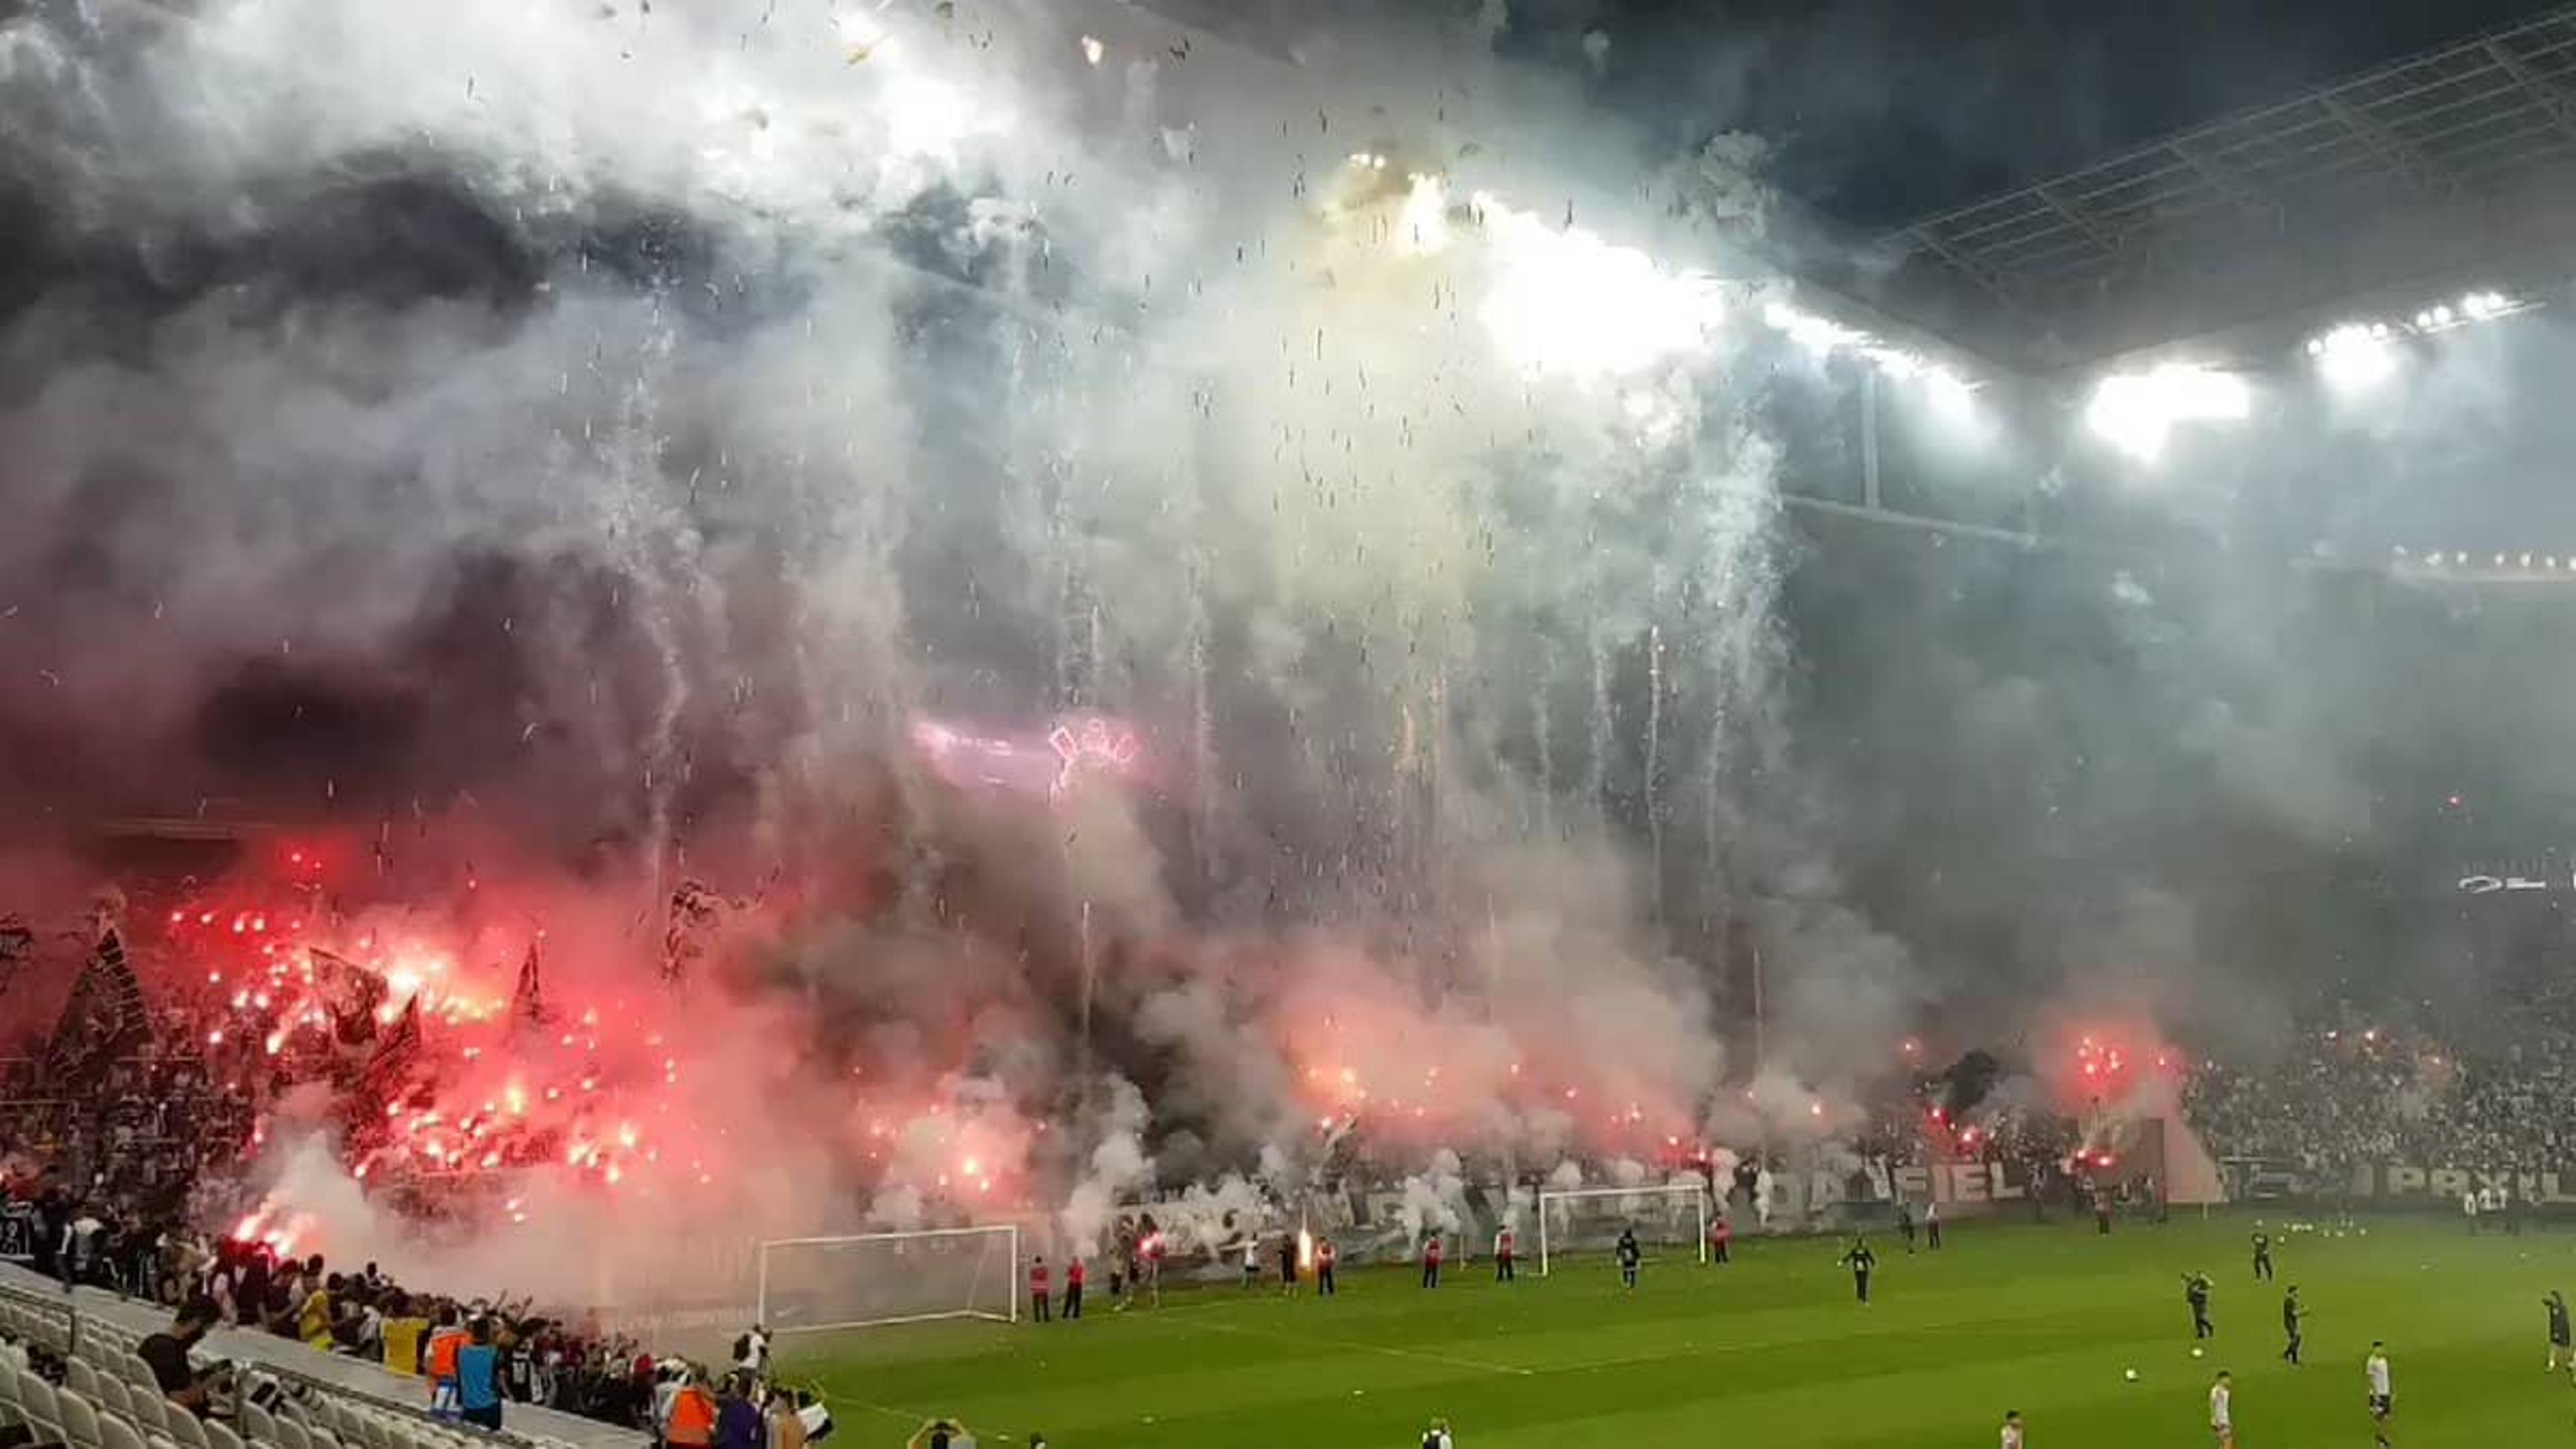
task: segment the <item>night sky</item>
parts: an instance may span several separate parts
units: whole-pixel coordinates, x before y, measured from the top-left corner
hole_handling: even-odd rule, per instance
[[[1679,146],[1726,128],[1754,133],[1778,148],[1770,179],[1823,212],[1864,231],[1882,229],[2081,165],[2106,153],[2556,7],[2531,0],[2057,0],[1837,0],[1828,6],[1782,0],[1518,0],[1504,50],[1584,68],[1580,36],[1596,25],[1611,37],[1610,62],[1595,91],[1602,102]]]

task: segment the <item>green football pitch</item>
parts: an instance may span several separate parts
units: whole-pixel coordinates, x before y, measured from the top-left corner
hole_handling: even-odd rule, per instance
[[[1053,1449],[1411,1448],[1434,1416],[1448,1419],[1461,1449],[1606,1449],[1739,1443],[1775,1449],[1995,1446],[2004,1411],[2022,1411],[2033,1449],[2158,1449],[2207,1443],[2205,1390],[2220,1367],[2234,1371],[2238,1443],[2248,1449],[2370,1445],[2362,1362],[2374,1337],[2390,1344],[2399,1449],[2499,1449],[2576,1441],[2576,1385],[2547,1373],[2543,1291],[2576,1287],[2576,1234],[2476,1237],[2440,1220],[2379,1220],[2341,1233],[2288,1230],[2275,1218],[2277,1286],[2251,1279],[2249,1214],[2093,1233],[2089,1224],[1953,1225],[1945,1252],[1908,1257],[1892,1234],[1878,1234],[1874,1304],[1861,1307],[1828,1239],[1741,1242],[1732,1266],[1650,1259],[1632,1295],[1605,1259],[1558,1263],[1553,1277],[1497,1286],[1487,1264],[1454,1265],[1436,1292],[1397,1269],[1346,1272],[1335,1300],[1224,1285],[1166,1291],[1162,1308],[1113,1313],[1104,1300],[1074,1325],[946,1323],[787,1339],[783,1375],[819,1383],[834,1408],[839,1442],[897,1444],[931,1414],[960,1419],[985,1445],[1018,1444],[1042,1430]],[[2213,1276],[2217,1337],[2196,1358],[2180,1275],[2195,1268]],[[2280,1290],[2296,1283],[2309,1310],[2305,1368],[2281,1363]]]

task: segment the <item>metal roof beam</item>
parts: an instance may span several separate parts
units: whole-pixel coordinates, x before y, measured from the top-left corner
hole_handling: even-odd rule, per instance
[[[2056,215],[2081,231],[2106,254],[2117,257],[2124,249],[2122,237],[2101,225],[2092,217],[2060,197],[2045,183],[2032,188],[2032,193]]]
[[[2443,195],[2454,189],[2450,178],[2415,146],[2357,110],[2331,92],[2317,96],[2320,106],[2356,137],[2395,168],[2417,192],[2429,196]]]
[[[2205,152],[2195,139],[2177,138],[2167,143],[2167,148],[2191,170],[2242,211],[2275,231],[2286,225],[2286,212],[2279,202],[2267,197],[2231,168]]]
[[[1944,240],[1928,224],[1911,228],[1905,235],[1974,282],[1998,301],[2018,311],[2024,310],[2024,304],[2016,291],[2005,278],[1987,268],[1966,253]]]
[[[2571,140],[2576,140],[2576,105],[2563,89],[2538,74],[2521,58],[2493,36],[2483,41],[2484,52],[2548,117],[2561,134]]]

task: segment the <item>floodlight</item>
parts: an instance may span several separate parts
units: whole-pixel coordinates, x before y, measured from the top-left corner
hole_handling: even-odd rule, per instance
[[[2099,383],[2086,410],[2086,421],[2095,433],[2141,462],[2152,462],[2159,456],[2174,424],[2189,421],[2238,421],[2250,415],[2251,391],[2242,379],[2232,374],[2190,364],[2166,363],[2142,374],[2114,374]]]
[[[2391,378],[2397,370],[2398,356],[2385,323],[2342,325],[2310,341],[2309,350],[2329,384],[2343,391],[2365,391]]]

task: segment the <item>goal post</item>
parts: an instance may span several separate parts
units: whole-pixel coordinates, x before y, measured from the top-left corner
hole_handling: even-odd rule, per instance
[[[1019,1226],[1007,1225],[763,1241],[758,1250],[758,1321],[775,1333],[810,1332],[964,1318],[1017,1322],[1021,1311]]]
[[[1548,1275],[1552,1259],[1577,1253],[1604,1252],[1613,1247],[1622,1229],[1635,1227],[1642,1244],[1650,1248],[1688,1248],[1699,1262],[1707,1261],[1709,1201],[1705,1187],[1692,1181],[1647,1186],[1542,1190],[1537,1197],[1540,1276]]]

